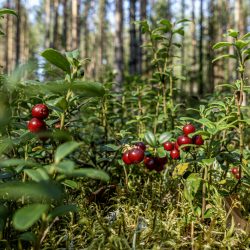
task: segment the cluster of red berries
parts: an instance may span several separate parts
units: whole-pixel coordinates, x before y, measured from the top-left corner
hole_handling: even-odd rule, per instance
[[[133,164],[137,164],[143,161],[145,166],[150,170],[155,170],[159,172],[163,170],[164,168],[164,166],[167,162],[167,157],[162,158],[158,157],[147,156],[145,155],[146,145],[142,142],[136,142],[133,147],[127,150],[123,153],[122,158],[123,162],[127,165]]]
[[[49,114],[49,110],[47,106],[44,104],[38,104],[34,106],[33,107],[31,113],[33,118],[28,122],[28,127],[29,131],[33,133],[37,133],[41,132],[46,131],[47,126],[45,121],[43,120],[47,118]]]
[[[180,157],[180,152],[179,148],[181,145],[192,144],[199,145],[203,145],[204,141],[201,135],[197,135],[193,136],[193,138],[188,137],[188,135],[195,132],[196,130],[195,126],[191,124],[186,124],[183,128],[183,132],[184,134],[178,137],[176,142],[167,141],[163,144],[164,148],[166,151],[170,151],[170,157],[173,159],[179,159]],[[190,147],[186,146],[188,147],[182,147],[183,152],[184,151],[188,151]]]
[[[127,165],[133,164],[137,164],[141,162],[144,158],[144,155],[146,148],[145,144],[143,142],[139,142],[135,144],[134,147],[131,148],[127,150],[123,153],[122,158],[123,162]]]
[[[239,180],[241,177],[239,171],[240,170],[236,167],[234,167],[231,169],[231,173],[235,176],[234,177]]]

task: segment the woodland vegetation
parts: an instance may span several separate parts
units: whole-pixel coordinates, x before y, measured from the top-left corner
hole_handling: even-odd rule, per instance
[[[250,47],[249,16],[250,3],[246,0],[176,0],[43,0],[37,1],[7,0],[1,1],[0,74],[0,249],[133,249],[250,249],[250,201],[249,197],[250,177],[250,147],[249,71]]]

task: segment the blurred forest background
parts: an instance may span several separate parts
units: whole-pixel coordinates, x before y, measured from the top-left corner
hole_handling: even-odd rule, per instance
[[[150,61],[151,52],[146,48],[141,47],[142,43],[147,43],[147,37],[143,35],[135,21],[147,19],[152,26],[161,19],[168,19],[174,22],[183,18],[188,18],[191,22],[185,24],[185,36],[176,41],[176,57],[173,63],[180,65],[178,74],[186,76],[179,80],[178,84],[181,89],[191,94],[200,94],[213,93],[216,85],[234,80],[236,76],[232,73],[237,65],[232,61],[220,60],[213,64],[211,62],[215,56],[211,47],[214,43],[227,39],[222,36],[230,28],[237,29],[242,34],[249,32],[250,20],[250,0],[118,0],[9,0],[0,2],[1,7],[11,8],[18,12],[19,18],[7,16],[2,21],[1,25],[6,34],[0,41],[0,62],[3,72],[9,73],[18,65],[34,60],[42,67],[42,63],[39,53],[45,48],[52,47],[64,52],[79,48],[82,58],[90,58],[85,74],[87,78],[102,80],[108,75],[113,76],[113,80],[122,85],[125,80],[132,76],[140,76],[144,79],[149,79],[151,70]],[[184,45],[180,49],[178,44]]]

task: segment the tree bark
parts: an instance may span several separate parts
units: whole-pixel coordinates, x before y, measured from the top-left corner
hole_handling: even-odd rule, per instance
[[[84,44],[84,57],[87,58],[89,57],[89,34],[88,19],[90,8],[90,0],[85,0],[84,5],[83,22],[83,34],[84,42],[83,40]]]
[[[78,46],[78,40],[77,36],[78,32],[77,33],[78,29],[77,27],[78,21],[77,23],[78,17],[78,0],[72,0],[72,48],[73,50],[77,48]]]
[[[130,0],[130,53],[129,68],[129,72],[131,75],[135,75],[137,72],[137,37],[136,30],[134,22],[136,19],[136,0]]]
[[[19,18],[16,25],[16,58],[15,62],[16,66],[20,63],[20,48],[21,32],[21,19],[22,21],[21,5],[20,0],[16,0],[16,9],[19,17],[17,18]]]
[[[45,3],[45,23],[46,27],[45,25],[46,30],[45,35],[45,48],[48,48],[50,45],[50,11],[51,13],[50,8],[50,0],[46,0]]]
[[[190,94],[192,95],[195,91],[194,86],[195,88],[195,84],[194,84],[197,79],[196,78],[196,72],[197,72],[196,68],[197,50],[196,30],[195,10],[195,0],[192,0],[192,19],[191,28],[192,46],[192,66],[191,70],[190,85]]]
[[[68,38],[67,34],[68,28],[68,11],[67,0],[63,0],[63,26],[62,43],[63,47],[66,52],[67,50]]]
[[[54,48],[59,49],[59,42],[58,25],[58,16],[59,18],[58,8],[60,3],[59,0],[54,0],[53,3],[54,20],[54,24],[53,35],[52,46],[50,47]]]
[[[201,97],[204,93],[204,89],[203,74],[203,17],[203,0],[200,0],[200,15],[199,32],[200,30],[199,39],[199,84],[198,93]]]
[[[115,19],[116,23],[115,42],[115,67],[117,71],[116,79],[117,85],[116,90],[117,92],[121,91],[124,74],[124,59],[123,34],[123,0],[116,0],[116,8]]]

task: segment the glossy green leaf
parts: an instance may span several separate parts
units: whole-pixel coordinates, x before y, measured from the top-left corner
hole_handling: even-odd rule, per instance
[[[213,63],[221,59],[228,58],[236,59],[238,58],[234,55],[230,54],[224,54],[226,55],[221,55],[212,60],[212,64]]]
[[[145,137],[144,135],[145,140],[150,146],[155,147],[157,144],[156,138],[154,134],[150,131],[148,131],[147,133],[146,131]]]
[[[201,178],[197,173],[191,173],[186,180],[185,184],[184,193],[184,197],[188,200],[193,200],[201,184],[202,179]]]
[[[217,49],[225,47],[228,47],[232,45],[232,43],[228,42],[219,42],[217,43],[211,48],[216,49]]]
[[[18,238],[21,240],[25,241],[34,242],[36,241],[36,235],[34,233],[30,232],[25,232],[21,234],[21,236],[20,234]]]
[[[55,163],[57,164],[65,157],[71,153],[78,148],[82,144],[74,141],[70,141],[68,142],[67,142],[61,145],[56,149],[55,156]]]
[[[102,84],[97,82],[78,81],[76,81],[71,85],[71,89],[75,92],[77,93],[82,97],[101,97],[105,94],[105,90]]]
[[[172,137],[172,133],[168,132],[165,132],[160,135],[158,140],[160,144],[162,144],[171,139]]]
[[[0,16],[7,14],[15,15],[17,18],[18,16],[17,14],[16,11],[10,9],[2,8],[0,10]]]
[[[52,182],[45,181],[37,183],[33,182],[9,182],[0,184],[0,198],[6,200],[17,200],[23,197],[38,201],[44,200],[61,199],[63,195],[61,188],[56,184]]]
[[[233,37],[233,38],[237,38],[239,34],[239,32],[235,30],[231,29],[229,29],[227,35]]]
[[[52,219],[56,217],[57,216],[62,216],[70,212],[77,212],[78,210],[78,208],[74,205],[62,205],[58,207],[57,207],[51,211],[48,215],[48,219]]]
[[[21,208],[16,211],[13,217],[13,224],[16,229],[21,231],[26,230],[32,226],[34,224],[41,218],[42,214],[46,212],[48,210],[49,206],[46,204],[30,204],[32,205],[28,205]]]
[[[94,179],[96,179],[104,181],[109,181],[109,177],[107,173],[106,173],[102,170],[95,169],[91,168],[83,168],[81,169],[76,169],[70,173],[68,173],[65,175],[72,177],[86,177]]]
[[[63,55],[58,51],[54,49],[50,48],[45,50],[40,54],[45,58],[45,59],[55,66],[61,69],[67,73],[70,74],[71,71],[69,62],[65,56]]]

